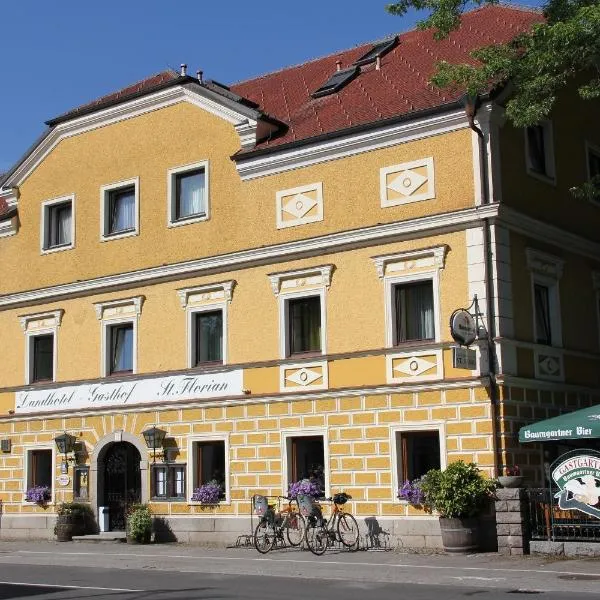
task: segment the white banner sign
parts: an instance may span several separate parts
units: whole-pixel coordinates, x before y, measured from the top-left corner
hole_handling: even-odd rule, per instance
[[[116,382],[109,382],[60,387],[43,390],[29,390],[16,393],[15,413],[32,413],[59,410],[70,410],[133,405],[138,404],[165,402],[173,400],[190,400],[237,395],[241,395],[243,388],[243,370],[237,370],[228,372],[194,375],[183,375]]]

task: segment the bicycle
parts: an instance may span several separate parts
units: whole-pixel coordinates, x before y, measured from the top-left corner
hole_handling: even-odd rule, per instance
[[[261,517],[254,531],[254,545],[259,553],[265,554],[272,550],[278,541],[285,543],[284,532],[290,546],[297,547],[301,545],[305,537],[306,525],[305,519],[292,504],[293,499],[283,496],[276,497],[279,505],[283,499],[288,502],[287,506],[275,513],[275,504],[269,504],[266,496],[254,496],[254,511]]]
[[[344,511],[342,507],[352,496],[342,492],[324,500],[334,503],[330,520],[323,517],[321,506],[310,496],[298,495],[298,503],[301,513],[307,520],[306,532],[305,537],[306,543],[310,551],[317,555],[322,555],[330,544],[339,541],[346,547],[353,551],[358,550],[359,542],[359,530],[357,522],[352,514]]]

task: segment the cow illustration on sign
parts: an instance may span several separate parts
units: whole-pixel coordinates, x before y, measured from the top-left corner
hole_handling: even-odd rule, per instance
[[[589,515],[600,519],[600,455],[594,452],[593,454],[584,454],[568,455],[561,457],[560,462],[552,471],[552,478],[559,488],[555,496],[558,500],[559,508],[565,510],[578,510]]]

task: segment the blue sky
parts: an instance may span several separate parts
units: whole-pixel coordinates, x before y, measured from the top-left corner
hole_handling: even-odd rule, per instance
[[[0,70],[2,85],[0,96],[0,173],[11,167],[44,129],[44,121],[76,106],[170,67],[176,68],[184,61],[192,74],[200,67],[206,76],[225,83],[235,82],[411,28],[416,18],[414,14],[401,19],[385,13],[386,0],[305,0],[293,3],[270,0],[215,2],[204,0],[100,0],[95,2],[67,0],[52,2],[45,0],[3,1],[0,16]],[[537,0],[525,0],[532,5]]]

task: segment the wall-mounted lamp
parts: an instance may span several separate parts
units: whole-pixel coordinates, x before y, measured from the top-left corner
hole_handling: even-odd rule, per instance
[[[163,444],[166,434],[166,432],[153,426],[153,427],[149,429],[142,432],[145,441],[148,448],[153,450],[153,463],[157,462],[156,461],[156,448],[162,448]]]
[[[74,456],[68,457],[69,453],[74,453],[74,449],[76,440],[75,436],[73,436],[65,432],[61,435],[56,437],[54,440],[56,444],[58,451],[64,455],[63,467],[60,472],[68,472],[68,462],[76,460]]]

